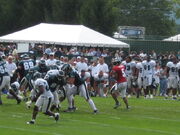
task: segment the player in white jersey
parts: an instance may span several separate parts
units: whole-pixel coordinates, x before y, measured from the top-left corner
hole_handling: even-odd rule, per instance
[[[127,93],[128,91],[128,97],[130,97],[133,91],[132,86],[132,80],[134,79],[135,71],[136,63],[133,61],[132,60],[131,56],[126,57],[126,60],[121,63],[125,66],[125,72],[127,80],[127,85],[128,85],[127,89],[128,87]]]
[[[173,99],[174,99],[178,98],[176,97],[178,85],[179,77],[178,71],[180,68],[180,64],[177,64],[177,58],[174,56],[172,59],[172,61],[168,62],[166,66],[166,74],[168,78],[168,86],[166,98],[167,96],[172,89]]]
[[[153,98],[153,90],[152,85],[153,77],[155,69],[156,63],[155,61],[150,59],[150,56],[148,56],[145,58],[147,59],[142,62],[144,74],[143,79],[143,86],[144,90],[145,98],[149,98],[149,91],[150,93],[150,98]]]
[[[8,93],[7,96],[8,99],[16,99],[18,105],[19,104],[20,104],[22,97],[20,95],[19,89],[20,85],[17,81],[13,83],[12,83]]]
[[[139,98],[141,91],[143,87],[143,77],[144,73],[143,75],[144,70],[142,69],[144,69],[142,63],[140,59],[139,58],[136,64],[136,70],[137,84],[138,85],[137,92],[137,98]]]
[[[38,93],[35,100],[36,100],[36,101],[33,112],[32,119],[31,121],[27,122],[27,124],[35,124],[35,120],[39,110],[40,110],[41,107],[43,113],[46,115],[53,116],[57,122],[59,119],[59,113],[54,113],[50,111],[51,103],[52,103],[54,99],[52,98],[54,98],[49,88],[49,86],[46,80],[40,78],[35,81],[35,88],[37,89]]]
[[[177,93],[178,97],[180,97],[180,60],[177,64],[178,76],[179,81],[178,79],[178,84]]]
[[[10,84],[10,77],[8,72],[6,68],[6,62],[4,61],[3,60],[1,56],[0,57],[0,105],[2,105],[1,94],[3,89],[6,88],[4,89],[9,90]]]
[[[90,90],[91,89],[90,84],[90,76],[91,78],[90,72],[86,72],[85,70],[81,70],[81,74],[80,72],[79,75],[81,78],[82,79],[84,80],[87,86],[87,89]]]

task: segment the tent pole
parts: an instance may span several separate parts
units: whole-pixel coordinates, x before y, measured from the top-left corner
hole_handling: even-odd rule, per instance
[[[131,51],[129,46],[128,52],[129,50],[129,54],[130,54],[130,50]]]

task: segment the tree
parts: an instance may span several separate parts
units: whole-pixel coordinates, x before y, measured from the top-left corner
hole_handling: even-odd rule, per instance
[[[108,35],[112,35],[112,33],[116,28],[116,10],[113,10],[113,3],[109,0],[86,0],[83,5],[81,9],[81,14],[80,12],[81,17],[80,19],[81,23],[86,25],[98,31]]]
[[[178,0],[172,0],[174,1],[166,0],[150,0],[152,1],[144,0],[0,0],[0,35],[6,34],[27,27],[43,22],[59,23],[70,24],[82,24],[105,34],[110,35],[116,30],[118,26],[142,26],[146,28],[146,34],[151,35],[162,35],[166,36],[175,34],[175,21],[169,17],[175,12],[177,17],[180,17],[180,7],[179,9],[180,1]]]
[[[10,33],[8,32],[13,32],[13,31],[18,29],[22,27],[20,19],[22,15],[23,5],[24,7],[24,1],[22,0],[0,0],[0,27],[1,25],[0,30],[0,35],[3,34]]]
[[[180,18],[180,1],[178,0],[173,0],[174,4],[174,11],[177,18]]]
[[[146,34],[151,35],[167,35],[165,36],[171,35],[175,33],[175,29],[174,28],[175,24],[174,20],[171,20],[170,17],[171,13],[172,15],[173,6],[173,2],[172,2],[168,0],[152,0],[151,2],[146,0],[120,0],[120,4],[118,6],[120,10],[119,23],[119,25],[139,26],[142,26],[146,28]]]
[[[52,5],[53,9],[52,14],[52,21],[57,23],[72,24],[79,24],[79,14],[82,3],[83,0],[53,0]]]

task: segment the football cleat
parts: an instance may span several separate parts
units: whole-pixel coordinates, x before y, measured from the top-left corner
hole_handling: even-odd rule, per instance
[[[174,96],[173,95],[172,100],[177,100],[177,98],[178,97]]]
[[[36,121],[32,120],[26,123],[29,125],[32,125],[36,123],[34,122]]]
[[[63,111],[65,112],[74,112],[74,109],[73,108],[69,108],[66,110]]]
[[[56,123],[59,119],[59,113],[55,113],[55,118],[54,116]]]
[[[93,113],[93,114],[97,114],[98,112],[98,110],[94,110]]]
[[[153,95],[150,95],[150,99],[153,99]]]
[[[27,101],[26,104],[27,109],[30,109],[32,101],[31,103],[31,101]]]
[[[76,107],[72,107],[72,109],[74,112],[79,109]]]
[[[164,98],[167,99],[168,99],[168,95],[166,94],[164,94]]]
[[[0,101],[0,105],[2,105],[3,104],[1,100]]]
[[[17,100],[17,104],[20,104],[21,103],[21,99],[18,98]]]
[[[149,95],[145,95],[145,99],[148,99],[149,97]]]
[[[115,104],[114,109],[117,109],[120,105],[119,101],[118,103]]]
[[[129,110],[131,109],[131,106],[127,106],[126,109]]]

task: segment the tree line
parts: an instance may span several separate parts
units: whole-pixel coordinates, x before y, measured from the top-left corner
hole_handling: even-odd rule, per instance
[[[112,37],[112,33],[116,30],[118,26],[141,26],[146,28],[146,35],[155,35],[168,36],[176,34],[176,26],[174,18],[170,18],[173,13],[178,17],[180,17],[180,11],[178,7],[180,4],[179,0],[142,0],[0,0],[0,35],[3,35],[35,25],[42,22],[47,23],[73,24],[82,24]]]

